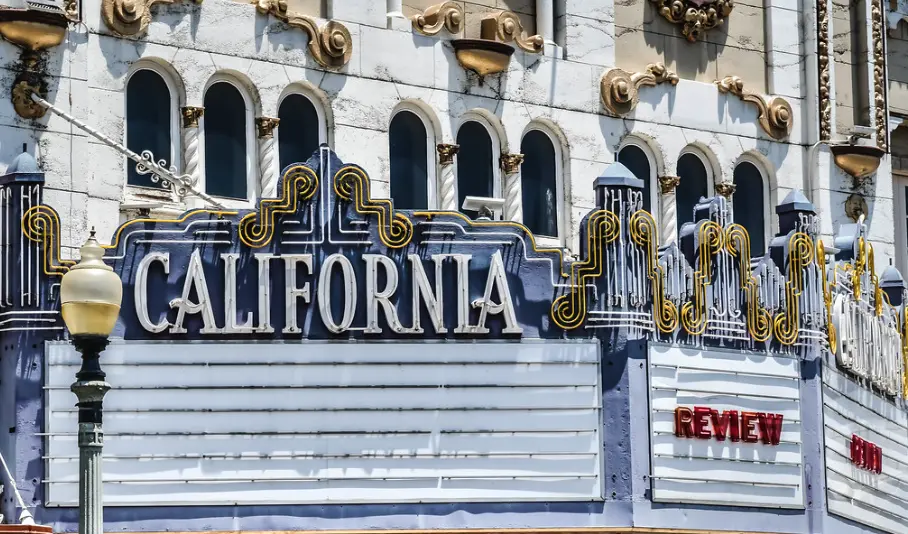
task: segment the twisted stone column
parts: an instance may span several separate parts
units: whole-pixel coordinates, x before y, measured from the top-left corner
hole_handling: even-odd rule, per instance
[[[256,119],[259,150],[259,159],[258,157],[261,191],[261,198],[275,198],[277,195],[277,186],[278,176],[274,169],[275,159],[274,137],[273,134],[274,130],[279,124],[279,118],[260,117]]]
[[[441,168],[440,191],[440,209],[450,211],[458,211],[456,189],[456,175],[453,163],[455,157],[459,150],[459,145],[453,144],[437,144],[438,162]]]
[[[658,179],[661,192],[661,222],[662,244],[666,244],[675,240],[677,232],[677,211],[675,190],[680,183],[680,178],[675,176],[660,176]]]
[[[522,190],[519,170],[524,158],[523,154],[501,154],[500,165],[504,175],[504,180],[505,198],[503,218],[505,220],[516,222],[522,222]]]
[[[193,186],[197,187],[200,179],[199,156],[200,147],[199,144],[199,119],[203,116],[204,108],[198,107],[186,106],[181,109],[182,123],[182,137],[184,161],[184,174],[191,177]],[[198,207],[199,200],[190,193],[188,193],[186,198],[187,208]]]

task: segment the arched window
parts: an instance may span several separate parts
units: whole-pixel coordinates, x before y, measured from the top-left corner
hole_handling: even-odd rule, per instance
[[[321,121],[317,110],[310,99],[298,93],[288,94],[281,102],[278,111],[279,125],[277,131],[280,169],[281,171],[291,164],[305,162],[316,152],[319,146]]]
[[[681,182],[676,189],[676,203],[677,227],[679,231],[684,223],[693,221],[693,209],[700,198],[708,196],[708,172],[703,160],[697,155],[693,153],[685,153],[678,159],[677,172]]]
[[[203,116],[205,148],[205,190],[209,195],[231,198],[244,199],[248,198],[247,179],[247,119],[246,103],[239,90],[230,83],[221,81],[215,83],[206,90],[204,103],[205,111]]]
[[[135,72],[129,79],[126,89],[126,146],[131,150],[140,154],[144,151],[151,151],[156,160],[164,159],[170,165],[174,165],[172,149],[172,97],[169,87],[161,75],[149,69],[142,69]],[[138,174],[134,163],[127,159],[127,183],[134,186],[147,187],[161,187],[161,183],[152,182],[151,175]]]
[[[536,235],[557,238],[559,234],[559,209],[561,196],[558,191],[557,164],[557,153],[551,138],[545,133],[539,130],[530,130],[523,138],[521,145],[521,153],[525,156],[521,168],[522,201],[523,209],[523,224]]]
[[[735,188],[733,195],[733,210],[735,222],[743,226],[750,234],[751,252],[752,256],[762,256],[765,251],[764,185],[762,173],[754,164],[748,161],[742,161],[735,168],[733,177]]]
[[[389,128],[390,148],[390,189],[395,208],[406,209],[428,209],[429,154],[427,141],[428,135],[425,124],[416,114],[406,110],[402,110],[394,115]]]
[[[624,165],[639,179],[643,181],[643,209],[652,213],[652,170],[649,158],[645,152],[640,147],[630,144],[620,149],[618,156],[618,161]]]
[[[461,209],[463,202],[466,196],[495,197],[494,150],[491,136],[486,127],[475,121],[467,121],[460,128],[457,135],[457,143],[460,147],[457,157],[457,172],[458,208],[471,218],[475,218],[478,213]]]

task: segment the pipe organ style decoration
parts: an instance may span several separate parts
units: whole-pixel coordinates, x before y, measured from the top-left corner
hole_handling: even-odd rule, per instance
[[[352,55],[353,42],[349,31],[345,25],[339,22],[331,20],[319,29],[316,18],[287,10],[286,0],[255,0],[256,9],[261,15],[270,14],[288,25],[303,30],[309,37],[308,49],[314,60],[324,68],[340,68],[348,63]]]
[[[725,20],[731,13],[734,7],[734,0],[652,0],[658,12],[668,21],[675,24],[682,25],[682,33],[689,42],[696,42],[705,32],[723,24]]]
[[[639,100],[639,89],[646,86],[653,87],[659,84],[668,83],[673,86],[678,84],[680,79],[677,74],[667,69],[663,63],[648,64],[644,72],[630,73],[618,68],[613,68],[606,71],[600,82],[600,97],[603,104],[608,111],[620,117],[633,111]]]
[[[108,28],[117,35],[129,37],[137,37],[143,35],[151,21],[152,15],[151,8],[157,4],[171,4],[180,0],[102,0],[101,7],[102,16]],[[201,4],[202,0],[194,0],[196,4]]]
[[[449,1],[431,6],[422,13],[411,17],[413,28],[419,33],[429,36],[433,36],[439,33],[442,29],[446,29],[450,34],[458,34],[463,30],[464,12],[461,4],[453,1]]]
[[[763,130],[774,139],[783,140],[790,135],[793,125],[794,115],[790,105],[783,97],[775,97],[771,98],[745,90],[743,81],[738,76],[727,76],[721,80],[715,82],[720,92],[724,94],[729,93],[739,97],[742,101],[754,104],[758,109],[759,114],[758,119]]]

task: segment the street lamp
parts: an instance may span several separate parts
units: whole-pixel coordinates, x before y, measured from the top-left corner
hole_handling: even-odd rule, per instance
[[[90,237],[80,249],[80,261],[63,276],[60,292],[63,319],[71,335],[75,347],[82,357],[82,364],[71,387],[78,399],[79,493],[79,534],[103,534],[103,520],[101,458],[103,443],[102,416],[102,399],[110,387],[98,360],[107,343],[118,316],[122,297],[122,283],[117,274],[103,262],[104,251],[95,238],[95,232],[93,228]]]

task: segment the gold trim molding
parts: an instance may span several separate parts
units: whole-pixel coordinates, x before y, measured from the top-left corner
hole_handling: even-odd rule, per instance
[[[152,17],[151,8],[157,3],[172,4],[180,0],[102,0],[101,11],[105,24],[115,34],[126,37],[139,36],[145,33]],[[202,0],[193,1],[200,4]]]
[[[521,49],[530,53],[542,53],[544,46],[544,38],[540,35],[528,36],[517,14],[509,11],[500,11],[484,17],[481,22],[481,35],[482,39],[498,40],[505,43],[513,42]]]
[[[461,529],[436,529],[384,530],[380,529],[368,530],[356,530],[284,531],[242,531],[241,534],[779,534],[781,533],[745,531],[681,529],[669,528],[629,527],[578,527],[576,528],[505,528]],[[197,534],[188,532],[150,532],[146,534]],[[205,534],[238,534],[234,531],[210,531]]]
[[[310,53],[315,61],[324,68],[337,68],[346,65],[352,56],[352,39],[348,29],[342,23],[331,20],[319,29],[315,18],[287,10],[286,0],[256,0],[255,5],[259,13],[272,15],[283,22],[293,27],[303,30],[309,37],[308,48]]]
[[[743,81],[738,76],[727,76],[721,80],[715,82],[720,92],[724,94],[731,93],[743,101],[753,104],[758,107],[760,125],[768,135],[775,139],[780,140],[787,138],[793,128],[793,112],[789,103],[782,97],[769,97],[745,90]]]
[[[429,7],[421,14],[411,16],[411,20],[414,30],[421,34],[429,36],[433,36],[439,33],[443,28],[452,34],[459,34],[463,28],[464,14],[463,7],[458,3],[451,1],[447,1]]]
[[[817,36],[818,78],[819,92],[818,96],[819,104],[819,134],[820,140],[829,140],[831,136],[832,125],[831,112],[832,107],[831,100],[831,92],[829,46],[829,17],[827,0],[817,0],[816,4],[817,22]]]
[[[633,111],[639,100],[639,91],[641,87],[648,86],[652,87],[664,83],[669,83],[674,86],[680,81],[677,74],[667,69],[663,63],[648,64],[644,72],[630,73],[618,68],[609,69],[602,77],[600,83],[600,97],[605,108],[615,115],[622,116]]]
[[[889,151],[888,140],[889,136],[887,110],[886,85],[887,85],[885,73],[886,69],[886,60],[884,52],[883,36],[884,32],[884,15],[881,0],[871,0],[871,21],[873,56],[873,75],[875,122],[877,133],[877,146],[884,151]]]
[[[665,19],[674,24],[682,26],[682,33],[689,42],[696,42],[705,32],[723,24],[725,19],[729,16],[734,7],[734,0],[716,0],[709,2],[702,0],[650,0],[655,3],[658,11]]]

